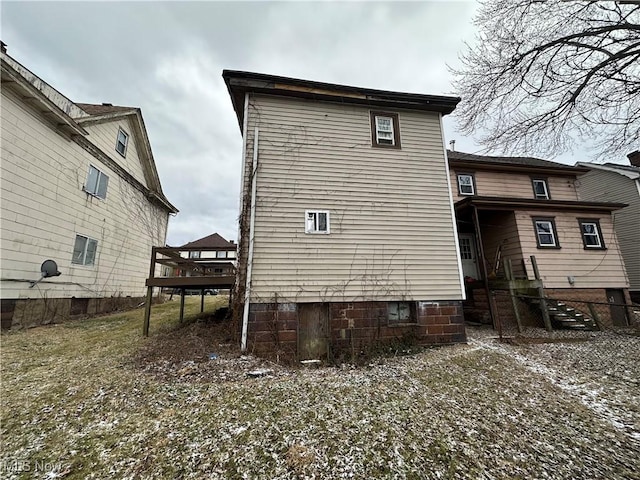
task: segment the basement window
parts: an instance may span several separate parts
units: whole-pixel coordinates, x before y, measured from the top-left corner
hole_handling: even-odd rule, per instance
[[[83,265],[94,265],[97,251],[97,240],[81,235],[76,235],[72,257],[72,264]]]
[[[535,218],[533,219],[538,249],[539,248],[560,248],[560,246],[557,237],[557,232],[553,218]]]
[[[106,198],[107,189],[108,185],[109,177],[98,169],[92,165],[90,165],[87,179],[84,188],[83,188],[85,192],[91,195],[102,199]]]
[[[379,147],[400,148],[399,122],[398,118],[398,114],[394,113],[380,112],[371,112],[372,145],[375,147]]]
[[[309,210],[305,210],[305,233],[310,234],[330,234],[330,216],[329,211]]]
[[[125,158],[128,142],[129,135],[121,128],[119,128],[116,145],[116,151]]]
[[[599,220],[595,219],[579,219],[580,226],[583,243],[585,249],[604,249],[606,248],[603,241],[601,229],[599,224]]]
[[[397,324],[416,323],[416,319],[415,310],[413,302],[388,302],[388,324],[391,325]]]

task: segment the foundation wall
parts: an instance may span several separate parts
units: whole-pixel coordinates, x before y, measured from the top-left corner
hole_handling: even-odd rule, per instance
[[[461,301],[420,301],[412,303],[412,323],[393,324],[389,322],[389,302],[333,302],[325,304],[328,314],[328,330],[326,334],[329,357],[334,359],[362,354],[375,348],[396,344],[409,345],[427,345],[465,343],[466,337]],[[299,303],[255,303],[250,305],[248,337],[248,348],[250,352],[262,354],[275,354],[298,358]]]

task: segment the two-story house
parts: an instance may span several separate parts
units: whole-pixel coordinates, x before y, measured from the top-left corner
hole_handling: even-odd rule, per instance
[[[242,167],[243,175],[236,304],[234,310],[242,330],[242,348],[260,351],[286,350],[303,360],[357,352],[379,342],[412,340],[422,343],[453,343],[466,341],[461,306],[464,293],[442,130],[442,116],[451,113],[460,99],[453,97],[391,92],[235,71],[223,73],[243,137]]]
[[[1,136],[1,204],[0,217],[2,232],[1,259],[2,263],[1,288],[3,326],[47,323],[78,314],[94,314],[138,303],[144,295],[152,245],[164,245],[169,214],[178,212],[163,194],[140,108],[75,103],[8,55],[3,45],[1,57],[2,85]],[[46,259],[55,261],[61,274],[33,284],[40,276],[41,265]]]
[[[613,213],[614,226],[620,246],[630,283],[629,290],[631,298],[635,303],[640,303],[640,151],[634,151],[628,155],[630,165],[625,165],[614,163],[597,164],[593,163],[579,162],[578,166],[591,169],[579,177],[578,190],[583,199],[597,201],[612,200],[624,203],[628,206]]]
[[[515,278],[535,279],[535,272],[531,257],[535,258],[546,296],[552,298],[598,302],[629,303],[628,282],[613,225],[612,214],[626,204],[581,199],[577,188],[578,176],[590,171],[584,167],[574,167],[536,158],[488,156],[449,151],[448,155],[460,245],[462,265],[471,298],[476,297],[490,286],[486,280],[503,274],[503,260],[509,258]],[[627,320],[624,308],[611,308],[611,315],[602,321],[624,326]]]
[[[217,233],[212,234],[187,243],[175,249],[182,258],[193,260],[193,264],[186,264],[175,267],[165,267],[165,272],[164,276],[190,276],[194,274],[233,274],[236,259],[237,245],[232,241],[227,240]],[[194,272],[190,268],[195,265],[198,271]]]

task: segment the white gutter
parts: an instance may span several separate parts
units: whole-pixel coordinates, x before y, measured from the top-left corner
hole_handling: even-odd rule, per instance
[[[443,118],[442,114],[439,114],[439,118],[442,142],[443,149],[444,153],[449,200],[452,221],[453,223],[453,231],[456,251],[460,284],[462,300],[466,300],[466,291],[464,281],[464,276],[462,266],[457,226],[457,221],[454,208],[452,191],[451,186],[450,168],[449,163],[443,127]]]
[[[245,302],[243,312],[242,337],[241,344],[241,350],[246,352],[247,344],[248,322],[249,312],[250,294],[253,258],[256,203],[257,177],[258,163],[258,147],[259,129],[256,127],[254,131],[254,136],[253,159],[251,180],[252,182],[251,207],[249,233],[249,249],[247,263],[247,268],[245,292]]]

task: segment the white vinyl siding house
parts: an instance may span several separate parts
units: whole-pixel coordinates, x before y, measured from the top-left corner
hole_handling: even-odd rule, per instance
[[[115,298],[140,297],[144,295],[152,245],[164,245],[169,213],[177,211],[165,201],[149,199],[154,195],[128,173],[128,167],[115,150],[116,134],[111,138],[110,151],[102,150],[91,134],[79,124],[92,116],[33,75],[21,79],[16,72],[19,64],[3,53],[1,131],[2,166],[1,181],[2,300],[29,301],[81,298]],[[53,259],[62,275],[41,282],[36,289],[29,288],[29,281],[39,279],[42,261]],[[128,156],[140,163],[135,144],[129,143]],[[76,131],[73,136],[62,128],[62,119]],[[37,82],[41,89],[31,89],[31,83]],[[61,120],[51,121],[52,114],[59,115]],[[119,120],[114,120],[116,133]],[[65,116],[68,111],[75,117]]]
[[[249,174],[254,153],[254,137],[257,130],[258,164],[251,302],[268,301],[276,293],[283,301],[300,302],[351,301],[375,299],[463,299],[455,237],[439,113],[397,110],[401,145],[399,149],[372,148],[371,109],[366,107],[251,94],[246,139],[245,170],[245,191],[249,190]],[[310,211],[326,212],[331,228],[323,235],[306,235],[305,217]]]

